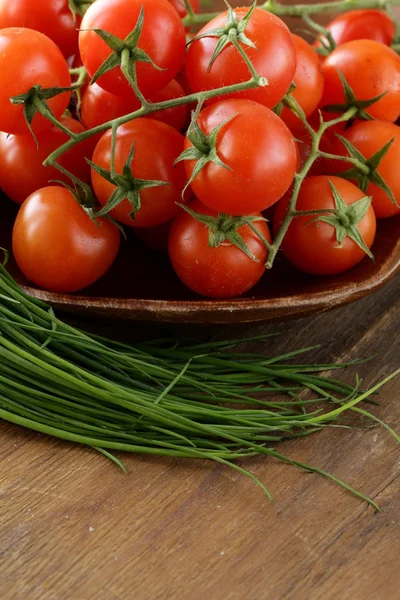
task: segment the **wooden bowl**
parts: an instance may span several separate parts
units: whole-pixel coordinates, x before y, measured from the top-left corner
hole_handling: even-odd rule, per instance
[[[379,222],[376,240],[373,249],[375,261],[366,258],[354,268],[339,276],[321,277],[308,276],[292,268],[282,256],[278,256],[275,265],[249,293],[239,298],[230,300],[214,300],[204,299],[186,289],[173,272],[166,255],[150,250],[130,233],[128,243],[122,243],[122,250],[111,270],[96,284],[80,293],[68,295],[51,293],[36,288],[26,282],[11,257],[10,270],[28,294],[50,303],[55,309],[86,316],[177,323],[233,323],[281,320],[305,316],[324,311],[352,302],[375,291],[393,277],[400,269],[400,217]],[[4,199],[3,215],[0,222],[0,246],[11,249],[10,233],[16,209],[9,200]]]

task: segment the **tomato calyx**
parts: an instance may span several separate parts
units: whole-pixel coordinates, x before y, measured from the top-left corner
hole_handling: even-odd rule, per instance
[[[236,217],[220,213],[217,217],[196,212],[187,206],[182,204],[177,204],[197,221],[203,224],[207,227],[209,236],[208,243],[211,248],[217,248],[225,243],[232,244],[244,253],[247,257],[256,262],[260,262],[258,258],[253,254],[245,242],[238,230],[240,227],[249,226],[261,241],[269,248],[270,244],[264,237],[260,231],[254,226],[254,223],[267,220],[261,216],[240,216]]]
[[[334,227],[339,249],[342,247],[344,239],[348,237],[352,240],[372,259],[374,259],[373,255],[361,236],[358,225],[366,214],[371,204],[372,200],[372,196],[364,196],[359,200],[349,205],[344,202],[338,191],[332,182],[328,180],[333,196],[335,207],[330,215],[321,214],[307,223],[322,222],[326,223]],[[311,211],[309,212],[296,212],[296,216],[319,213],[317,211]]]
[[[358,187],[366,194],[370,182],[373,183],[385,192],[393,203],[397,206],[397,203],[392,191],[378,171],[381,162],[388,152],[394,141],[393,137],[368,159],[348,140],[339,134],[335,134],[344,145],[348,152],[350,157],[356,160],[359,165],[355,165],[348,170],[335,174],[342,178],[354,181],[356,181]]]
[[[358,110],[351,119],[350,123],[356,119],[369,120],[373,120],[373,117],[365,110],[384,97],[388,93],[386,91],[372,98],[364,100],[358,100],[351,86],[348,83],[343,73],[338,69],[338,74],[340,78],[342,85],[345,99],[345,103],[341,103],[329,105],[322,107],[323,111],[337,113],[337,112],[344,113],[351,108],[354,107]]]
[[[28,128],[38,145],[37,139],[32,128],[32,122],[37,112],[38,112],[53,122],[56,120],[53,114],[48,106],[46,101],[60,94],[74,91],[77,87],[74,85],[70,87],[62,88],[55,87],[49,88],[44,88],[40,85],[35,85],[26,92],[9,98],[12,105],[24,105],[24,115]]]
[[[92,29],[107,45],[113,52],[100,66],[92,78],[91,84],[95,83],[101,76],[119,66],[133,89],[137,97],[141,100],[143,105],[149,104],[137,88],[136,62],[144,62],[149,63],[158,71],[164,70],[156,65],[149,55],[138,46],[142,31],[144,22],[144,6],[142,5],[137,22],[132,32],[123,40],[111,33],[101,29]]]
[[[183,195],[190,184],[194,179],[207,164],[211,162],[226,169],[232,171],[232,168],[225,164],[218,155],[217,148],[217,137],[222,128],[238,114],[233,114],[213,129],[209,135],[205,134],[200,127],[196,120],[192,121],[189,129],[187,135],[193,146],[183,151],[180,156],[176,159],[174,164],[186,160],[193,160],[197,161],[190,178],[183,191]]]
[[[155,180],[147,180],[135,178],[132,172],[132,164],[134,157],[135,146],[133,144],[128,156],[121,175],[116,172],[114,166],[114,151],[115,141],[113,138],[113,143],[111,163],[111,170],[109,171],[87,159],[86,160],[95,171],[108,182],[117,187],[105,205],[100,210],[95,212],[95,217],[100,217],[105,216],[127,198],[133,209],[129,215],[135,221],[135,213],[139,211],[141,207],[141,192],[145,189],[162,186],[171,185],[170,182]]]
[[[215,28],[197,36],[190,41],[188,45],[197,40],[207,37],[214,37],[219,38],[218,42],[214,50],[207,68],[208,73],[211,69],[212,65],[227,45],[232,44],[236,47],[238,47],[239,43],[257,50],[257,48],[253,42],[245,35],[245,30],[257,4],[256,0],[252,5],[241,21],[239,21],[235,12],[229,4],[225,1],[227,8],[227,14],[225,24],[223,27]]]

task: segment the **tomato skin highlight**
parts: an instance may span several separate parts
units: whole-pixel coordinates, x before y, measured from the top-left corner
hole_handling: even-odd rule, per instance
[[[15,136],[0,132],[0,187],[6,195],[16,202],[20,204],[30,195],[37,190],[51,184],[55,180],[63,181],[70,184],[72,180],[54,167],[45,167],[42,163],[53,151],[69,140],[69,136],[57,128],[53,128],[37,136],[39,148],[31,135]],[[90,182],[90,167],[84,157],[91,159],[96,141],[91,138],[88,138],[61,156],[57,161],[63,167],[84,182]],[[85,129],[82,124],[70,117],[61,118],[62,124],[75,133],[82,133]]]
[[[287,190],[293,181],[298,159],[296,146],[291,133],[281,119],[266,107],[248,100],[232,99],[210,105],[201,112],[197,121],[203,132],[209,134],[216,126],[232,117],[221,129],[217,137],[217,155],[231,170],[210,162],[199,172],[190,184],[195,196],[212,209],[216,211],[232,215],[244,215],[265,210],[280,198]],[[196,163],[193,159],[184,161],[187,176],[190,178]],[[192,147],[191,140],[185,138],[185,149]]]
[[[344,272],[359,262],[366,256],[363,250],[352,240],[346,235],[341,248],[338,244],[334,226],[320,221],[314,221],[315,215],[309,216],[298,216],[293,219],[282,244],[282,250],[286,258],[297,268],[307,273],[317,275],[332,275]],[[296,210],[303,211],[335,208],[332,192],[329,185],[329,180],[336,188],[344,201],[348,206],[366,195],[352,183],[334,176],[312,176],[304,180],[297,201]],[[374,241],[376,230],[376,218],[371,205],[358,227],[365,244],[370,248]],[[276,234],[287,212],[290,198],[286,196],[277,204],[274,216],[274,230]]]
[[[310,44],[309,44],[302,38],[296,35],[292,35],[295,44],[297,57],[297,65],[295,74],[293,80],[296,86],[291,95],[297,102],[304,112],[307,118],[311,115],[319,105],[323,93],[324,85],[324,81],[321,69],[320,59]],[[300,119],[287,107],[283,107],[280,116],[289,128],[291,128],[302,125]]]
[[[369,100],[385,92],[385,96],[367,108],[366,112],[375,119],[392,122],[396,121],[400,114],[400,57],[390,48],[372,40],[355,40],[337,47],[325,60],[322,64],[322,70],[324,77],[324,91],[320,105],[322,108],[328,105],[343,104],[345,100],[342,84],[338,72],[342,72],[358,100]]]
[[[392,139],[394,140],[388,152],[381,162],[377,170],[391,190],[399,206],[395,205],[390,199],[386,192],[373,183],[369,183],[366,194],[373,197],[372,204],[377,218],[386,218],[400,214],[400,180],[399,176],[400,154],[400,127],[391,123],[376,121],[365,121],[353,126],[349,131],[344,133],[343,137],[350,141],[368,160],[381,148]],[[350,164],[345,161],[339,161],[331,160],[328,166],[330,170],[340,176],[340,172],[350,168]],[[334,154],[346,156],[348,153],[341,141],[336,139],[332,150]]]
[[[135,153],[132,164],[132,170],[134,177],[147,180],[167,181],[172,184],[145,189],[141,193],[141,208],[135,215],[135,221],[129,216],[133,209],[127,198],[109,214],[118,221],[132,227],[152,227],[166,222],[175,217],[179,209],[176,203],[182,201],[181,195],[186,183],[185,169],[181,163],[174,166],[174,162],[183,150],[184,139],[182,135],[170,126],[155,120],[147,119],[136,119],[118,128],[116,140],[115,167],[117,173],[121,173],[133,144],[135,145]],[[109,130],[102,137],[98,143],[93,154],[93,162],[109,171],[111,155],[111,131]],[[100,203],[104,206],[116,188],[92,169],[92,184],[96,195]]]
[[[395,32],[395,26],[393,21],[387,13],[383,11],[374,9],[360,9],[358,10],[349,11],[339,15],[330,22],[325,27],[331,34],[335,43],[338,46],[350,41],[361,39],[369,39],[390,46],[394,38]],[[318,38],[313,46],[317,47],[321,47],[321,43]]]
[[[71,81],[67,64],[61,52],[51,40],[41,33],[30,29],[12,28],[0,30],[0,131],[15,134],[30,134],[29,130],[24,117],[23,105],[12,105],[9,98],[28,92],[34,86],[39,85],[43,88],[62,87],[70,87]],[[55,118],[59,118],[67,107],[71,93],[65,92],[46,101]],[[50,121],[36,113],[33,119],[32,127],[36,134],[49,129],[53,126]]]
[[[19,267],[28,280],[49,291],[63,293],[75,292],[89,286],[101,277],[110,267],[118,253],[120,241],[120,232],[108,219],[98,219],[97,224],[92,221],[68,190],[62,187],[50,186],[36,191],[22,205],[16,219],[13,230],[12,243],[14,256]]]
[[[87,11],[82,21],[79,37],[79,45],[82,62],[92,78],[96,71],[113,52],[94,31],[87,31],[94,28],[102,29],[111,33],[123,40],[134,30],[142,6],[144,6],[144,23],[138,47],[148,54],[155,64],[163,70],[158,70],[149,63],[143,62],[137,62],[137,77],[139,89],[145,96],[163,88],[175,77],[184,59],[186,42],[184,28],[181,20],[176,11],[167,0],[96,0]],[[113,94],[122,95],[131,91],[130,85],[124,76],[120,67],[116,67],[99,78],[97,84]]]
[[[267,250],[265,246],[257,236],[247,225],[238,229],[248,247],[260,262],[254,261],[229,242],[224,242],[217,248],[210,247],[208,243],[208,231],[206,226],[200,223],[183,210],[173,222],[169,236],[169,254],[171,262],[176,273],[183,283],[193,291],[207,297],[216,298],[232,298],[243,294],[254,286],[260,279],[266,270],[264,264],[267,258]],[[203,205],[196,199],[190,206],[196,212],[208,215],[217,216],[216,212]],[[254,223],[267,240],[271,240],[268,226],[264,220]]]
[[[68,4],[68,0],[0,0],[0,29],[12,27],[22,27],[32,29],[41,32],[50,38],[59,48],[65,57],[67,58],[75,54],[78,48],[78,29],[82,18],[78,15],[74,18]]]
[[[296,50],[290,31],[281,19],[256,7],[245,30],[245,34],[256,46],[258,50],[245,45],[243,47],[259,76],[266,78],[270,82],[267,86],[224,95],[224,100],[231,97],[250,99],[271,108],[278,104],[290,87],[296,68]],[[189,79],[190,86],[195,92],[213,89],[246,81],[250,79],[249,69],[237,50],[232,44],[227,45],[213,63],[208,72],[208,66],[218,41],[217,37],[206,37],[194,41],[190,44],[186,59],[186,69]],[[225,11],[206,25],[200,30],[199,35],[216,28],[224,27],[227,13]],[[248,11],[248,8],[237,8],[235,12],[240,22]],[[222,99],[222,96],[208,101],[214,102]]]

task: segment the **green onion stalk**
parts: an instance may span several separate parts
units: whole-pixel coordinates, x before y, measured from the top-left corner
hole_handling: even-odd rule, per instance
[[[163,341],[130,345],[87,334],[58,319],[50,306],[25,294],[1,264],[0,269],[0,418],[35,431],[94,448],[125,468],[113,452],[119,451],[164,456],[208,459],[231,467],[250,477],[271,497],[271,493],[253,474],[237,463],[239,459],[263,455],[329,478],[377,508],[373,501],[330,474],[287,457],[275,448],[278,443],[319,431],[325,427],[353,427],[350,415],[363,417],[358,426],[367,419],[384,425],[399,443],[399,436],[364,407],[366,402],[375,403],[374,394],[400,370],[367,391],[361,390],[358,376],[353,386],[338,380],[326,373],[354,364],[297,364],[297,357],[313,349],[307,348],[270,358],[263,353],[246,353],[235,350],[235,345],[244,340],[214,341],[203,343]]]

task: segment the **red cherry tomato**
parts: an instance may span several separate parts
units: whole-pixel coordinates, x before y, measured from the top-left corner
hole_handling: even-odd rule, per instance
[[[170,185],[151,187],[141,191],[141,208],[135,215],[135,221],[129,216],[133,209],[127,198],[111,211],[111,216],[122,223],[134,227],[151,227],[170,221],[178,212],[177,202],[182,202],[181,195],[186,182],[185,171],[182,163],[174,166],[174,162],[183,150],[184,137],[171,127],[163,123],[149,119],[136,119],[118,128],[116,141],[115,168],[117,173],[121,173],[134,143],[135,152],[132,164],[132,171],[135,178],[145,180],[168,181]],[[102,136],[93,154],[93,162],[110,172],[111,146],[111,131],[109,130]],[[92,169],[92,183],[99,202],[104,206],[117,187],[107,181]]]
[[[293,81],[296,86],[291,95],[297,102],[304,112],[307,117],[311,115],[319,105],[322,96],[324,85],[323,75],[322,75],[319,57],[310,45],[303,39],[297,35],[293,35],[297,56],[297,66]],[[291,128],[301,124],[300,119],[289,109],[284,107],[280,115],[283,121]]]
[[[358,100],[369,100],[385,92],[385,96],[366,109],[368,114],[376,119],[393,122],[400,116],[400,57],[390,48],[372,40],[355,40],[337,47],[325,60],[322,65],[322,70],[325,82],[323,95],[320,106],[341,104],[346,103],[342,84],[340,79],[339,72],[343,74]]]
[[[365,121],[353,126],[349,131],[342,135],[357,148],[366,159],[370,158],[387,143],[393,140],[392,144],[376,170],[391,190],[398,205],[394,204],[386,192],[374,183],[370,182],[365,193],[373,197],[372,205],[378,218],[390,217],[400,213],[400,180],[399,176],[400,154],[400,127],[391,123],[376,121]],[[352,166],[347,162],[333,160],[328,164],[330,172],[336,172],[340,177],[340,172],[347,170]],[[336,138],[332,151],[336,155],[348,156],[348,152],[340,140]]]
[[[78,49],[78,31],[81,19],[78,14],[74,17],[69,6],[69,0],[0,0],[0,29],[12,27],[20,27],[29,28],[41,32],[50,38],[59,48],[65,57],[67,58],[75,54]]]
[[[266,107],[248,100],[232,99],[210,105],[200,113],[197,122],[201,130],[208,135],[219,125],[228,120],[219,131],[216,142],[216,151],[219,158],[228,168],[210,161],[192,180],[191,187],[195,195],[206,205],[216,211],[233,215],[243,215],[262,211],[282,197],[292,183],[298,162],[296,145],[290,132],[281,119]],[[188,178],[190,178],[196,165],[196,160],[184,160]],[[188,136],[185,141],[185,150],[193,146]]]
[[[39,147],[31,135],[17,136],[0,133],[0,187],[11,199],[20,204],[35,191],[48,185],[53,181],[58,180],[71,184],[71,179],[53,167],[45,167],[42,163],[56,149],[69,140],[68,136],[57,128],[53,128],[37,136]],[[95,144],[94,138],[88,138],[71,149],[60,157],[57,162],[71,173],[84,182],[90,181],[90,167],[84,158],[91,158]],[[63,124],[76,134],[85,131],[83,125],[70,117],[60,119]]]
[[[338,16],[325,26],[330,33],[336,45],[341,45],[347,42],[360,39],[367,39],[374,40],[390,47],[395,34],[395,26],[393,21],[387,13],[383,11],[372,9],[360,9],[346,12]],[[314,45],[321,48],[321,42],[318,38]]]
[[[118,252],[120,241],[120,232],[108,219],[100,219],[94,223],[68,190],[62,187],[53,186],[40,189],[30,196],[23,204],[15,221],[12,240],[14,256],[20,269],[28,280],[49,291],[67,293],[77,291],[90,285],[100,278],[111,266]]]
[[[29,130],[24,117],[24,108],[22,104],[16,105],[11,104],[10,98],[28,92],[33,86],[40,86],[44,89],[55,87],[69,87],[71,83],[68,66],[62,54],[55,44],[47,37],[41,33],[30,29],[10,28],[0,30],[0,131],[16,134],[28,134]],[[70,93],[63,93],[48,100],[47,104],[56,118],[60,118],[67,106],[70,98]],[[33,119],[32,126],[36,134],[49,129],[53,126],[50,121],[36,113]]]
[[[268,80],[268,86],[261,87],[224,96],[224,98],[230,97],[252,99],[272,109],[284,96],[292,83],[296,68],[296,51],[291,33],[281,19],[257,7],[253,13],[245,30],[245,35],[258,49],[246,45],[242,46],[258,74]],[[210,61],[219,40],[213,35],[212,37],[203,37],[192,42],[189,48],[186,59],[186,68],[191,88],[195,91],[209,90],[250,80],[250,72],[244,60],[236,48],[231,43],[227,45],[209,68]],[[198,34],[201,35],[217,28],[224,28],[228,12],[224,12],[202,28]],[[247,12],[249,8],[237,8],[235,12],[240,22]]]
[[[241,295],[253,287],[259,280],[265,272],[264,264],[267,258],[267,249],[263,243],[247,225],[240,227],[238,231],[252,253],[258,258],[258,262],[251,259],[239,249],[228,241],[223,242],[218,248],[211,248],[208,243],[209,235],[207,227],[199,222],[183,210],[174,221],[172,225],[169,237],[169,256],[175,271],[184,284],[192,290],[204,296],[215,298],[229,298]],[[198,201],[191,203],[191,208],[198,213],[214,216],[218,216],[215,212],[204,206]],[[269,242],[270,240],[269,230],[265,221],[255,222],[255,226]]]
[[[180,18],[176,11],[167,0],[97,0],[88,9],[82,21],[79,37],[79,44],[82,61],[91,77],[112,53],[112,50],[92,29],[101,29],[113,34],[123,40],[134,30],[142,7],[144,7],[144,21],[138,47],[146,53],[160,70],[156,69],[151,63],[142,61],[137,63],[137,77],[139,89],[145,96],[163,88],[175,77],[183,61],[185,52],[185,32]],[[105,74],[98,80],[98,84],[111,93],[122,95],[129,92],[131,88],[120,67],[118,66]]]
[[[88,87],[83,95],[80,110],[81,119],[87,128],[92,128],[140,109],[140,104],[132,91],[121,96],[117,96],[106,91],[96,84],[93,84]],[[173,127],[178,130],[182,130],[187,121],[188,115],[188,108],[186,104],[151,113],[147,117],[161,121]],[[156,103],[183,97],[185,93],[178,81],[172,80],[166,87],[155,93],[149,98],[149,102]]]
[[[339,246],[333,225],[320,221],[315,221],[315,215],[294,217],[283,241],[282,248],[284,254],[289,261],[299,269],[307,273],[319,275],[329,275],[341,273],[352,267],[365,257],[365,253],[350,237],[346,236],[343,241],[342,246]],[[329,181],[334,185],[345,203],[349,206],[366,195],[352,183],[334,176],[313,176],[304,180],[297,201],[296,210],[302,211],[334,209],[335,205]],[[359,232],[367,247],[371,247],[374,240],[376,229],[376,221],[373,208],[371,206],[358,225]],[[277,205],[274,217],[274,230],[277,232],[288,210],[289,197],[285,196]]]

